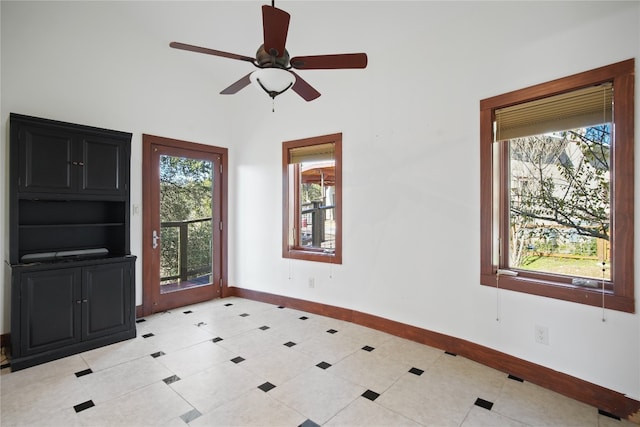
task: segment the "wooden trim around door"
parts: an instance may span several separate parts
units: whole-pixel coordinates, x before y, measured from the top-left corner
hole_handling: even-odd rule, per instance
[[[227,207],[228,199],[228,149],[226,148],[146,134],[143,134],[142,143],[143,149],[142,158],[143,210],[151,207],[151,145],[165,145],[177,148],[214,153],[219,155],[222,168],[221,179],[221,208],[220,217],[222,224],[221,238],[220,271],[220,298],[228,296],[227,284],[228,274],[228,211]],[[143,317],[154,313],[153,306],[152,283],[147,279],[151,274],[149,263],[145,263],[143,259],[142,281],[143,285],[143,302],[140,310],[136,309],[137,317]],[[143,221],[143,257],[147,246],[144,242],[150,242],[152,238],[152,224]]]
[[[532,383],[592,406],[621,418],[640,424],[640,401],[628,397],[623,394],[569,375],[466,340],[450,336],[354,310],[278,295],[230,286],[228,295],[254,300],[295,309],[329,317],[354,323],[456,354],[518,378]]]

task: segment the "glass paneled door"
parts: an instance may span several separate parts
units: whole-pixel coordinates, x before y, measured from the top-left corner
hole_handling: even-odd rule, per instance
[[[146,250],[144,258],[149,265],[143,270],[148,274],[143,283],[151,282],[145,287],[145,313],[161,311],[215,298],[221,296],[222,277],[221,273],[222,253],[222,153],[203,151],[199,143],[189,148],[182,142],[177,146],[170,140],[153,141],[155,137],[144,135],[145,152],[149,162],[148,174],[149,178],[145,188],[149,193],[145,200],[149,207],[145,209]]]

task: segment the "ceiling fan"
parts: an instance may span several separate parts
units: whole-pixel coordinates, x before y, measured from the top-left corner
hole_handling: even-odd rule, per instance
[[[292,70],[329,69],[350,69],[367,68],[367,55],[363,53],[353,53],[290,57],[285,47],[288,30],[290,15],[283,10],[276,8],[273,0],[271,5],[262,5],[263,29],[263,44],[257,49],[256,58],[177,42],[171,42],[170,47],[194,52],[201,53],[249,62],[259,69],[246,75],[220,92],[222,94],[234,94],[255,81],[272,99],[286,91],[290,88],[308,102],[320,97],[319,92]]]

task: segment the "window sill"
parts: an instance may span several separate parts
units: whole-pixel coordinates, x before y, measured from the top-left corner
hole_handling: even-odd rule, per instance
[[[496,274],[483,274],[481,277],[481,284],[487,286],[551,298],[598,307],[603,307],[603,292],[598,289],[588,288],[561,282],[547,281],[518,276],[500,276],[499,284],[496,283]],[[633,297],[628,297],[616,295],[610,291],[604,291],[604,308],[619,311],[630,313],[635,313],[635,302]]]
[[[342,259],[340,254],[336,253],[329,253],[320,251],[312,250],[290,249],[282,253],[284,258],[294,259],[326,263],[331,264],[342,264]]]

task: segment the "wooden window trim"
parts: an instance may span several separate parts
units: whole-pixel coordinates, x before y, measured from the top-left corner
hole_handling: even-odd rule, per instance
[[[493,203],[496,195],[502,205],[506,197],[504,185],[500,185],[500,194],[494,194],[493,170],[494,166],[493,150],[495,110],[517,104],[547,97],[561,93],[607,82],[614,82],[615,109],[613,122],[614,142],[612,156],[614,163],[611,187],[613,210],[611,225],[612,233],[612,275],[609,288],[605,291],[574,286],[564,276],[529,272],[523,272],[517,276],[500,276],[499,283],[500,288],[590,305],[631,313],[635,313],[634,288],[634,63],[634,58],[624,61],[482,100],[480,104],[480,150],[481,172],[480,180],[481,206],[481,245],[480,249],[481,267],[480,281],[482,285],[497,287],[497,268],[504,268],[494,261],[496,247],[493,237],[495,229]],[[508,214],[502,206],[499,211],[504,215]]]
[[[326,135],[283,142],[282,157],[283,195],[282,251],[282,257],[286,258],[337,264],[342,264],[342,133]],[[292,184],[289,175],[289,149],[318,144],[335,143],[335,203],[334,216],[336,223],[335,248],[334,253],[326,253],[321,250],[297,247],[289,245],[289,236],[291,219],[289,215],[291,210],[289,200],[290,184],[295,186],[296,195],[299,193],[299,183],[296,179]],[[299,218],[294,218],[296,230],[300,228]],[[299,201],[296,200],[293,210],[299,212]]]

